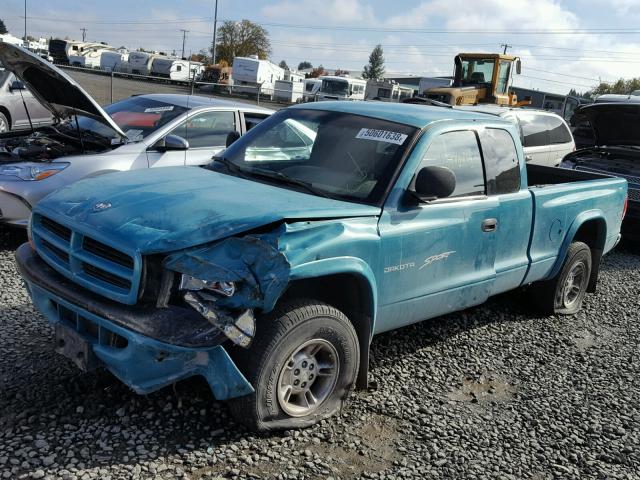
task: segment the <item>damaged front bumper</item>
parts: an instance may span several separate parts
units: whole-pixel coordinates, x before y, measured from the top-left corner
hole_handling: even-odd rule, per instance
[[[69,356],[77,356],[73,359],[77,365],[91,366],[90,358],[79,358],[92,351],[96,359],[124,383],[140,394],[149,393],[182,379],[197,375],[203,376],[209,384],[215,397],[220,400],[246,395],[255,390],[237,368],[221,344],[227,339],[220,331],[195,310],[171,306],[167,308],[128,306],[106,299],[80,287],[61,276],[45,263],[33,250],[29,244],[23,244],[16,252],[17,264],[36,307],[56,329],[58,340],[72,344],[58,345],[58,350]]]

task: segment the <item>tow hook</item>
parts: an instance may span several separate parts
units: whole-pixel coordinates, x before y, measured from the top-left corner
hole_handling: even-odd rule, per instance
[[[235,344],[246,349],[251,343],[255,334],[255,317],[252,310],[248,309],[244,310],[236,316],[231,316],[212,308],[211,303],[204,300],[195,292],[190,291],[184,294],[184,300],[199,313],[210,323],[216,327],[229,339]]]

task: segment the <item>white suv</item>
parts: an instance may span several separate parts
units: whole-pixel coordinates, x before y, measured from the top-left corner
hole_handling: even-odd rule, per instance
[[[558,166],[565,155],[575,150],[575,142],[570,130],[563,118],[556,114],[551,112],[526,108],[501,107],[494,105],[480,105],[476,106],[467,106],[455,107],[458,109],[478,112],[495,115],[510,120],[519,126],[526,161],[531,163],[549,166]]]

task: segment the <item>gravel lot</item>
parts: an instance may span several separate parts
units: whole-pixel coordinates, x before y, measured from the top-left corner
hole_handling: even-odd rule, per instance
[[[82,374],[53,351],[52,332],[32,306],[15,269],[12,251],[24,237],[0,230],[0,478],[126,479],[133,478],[354,478],[481,478],[492,479],[613,478],[640,479],[640,375],[638,306],[640,254],[623,248],[606,257],[597,295],[588,295],[584,311],[573,318],[538,318],[523,307],[521,295],[504,295],[483,306],[376,337],[373,347],[372,392],[358,392],[343,415],[306,430],[285,432],[268,436],[253,436],[233,423],[224,404],[213,400],[203,381],[190,380],[145,397],[135,395],[105,372]]]

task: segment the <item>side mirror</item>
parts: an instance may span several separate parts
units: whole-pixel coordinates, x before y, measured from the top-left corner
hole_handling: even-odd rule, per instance
[[[234,131],[229,132],[226,138],[226,147],[228,147],[240,138],[240,133],[234,130]]]
[[[13,81],[12,81],[9,87],[9,91],[12,92],[16,90],[25,90],[26,88],[24,84],[20,81],[19,80],[15,80]]]
[[[439,166],[428,166],[421,168],[416,177],[414,191],[414,195],[422,202],[432,201],[441,198],[449,197],[455,191],[456,180],[454,172],[450,168]]]
[[[168,151],[183,151],[189,149],[189,144],[187,140],[182,137],[175,135],[170,134],[159,140],[153,145],[153,149],[163,152]]]
[[[517,74],[521,74],[521,60],[518,58],[516,61],[516,72]]]

